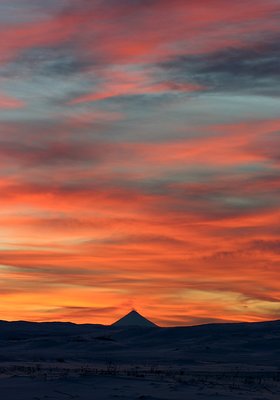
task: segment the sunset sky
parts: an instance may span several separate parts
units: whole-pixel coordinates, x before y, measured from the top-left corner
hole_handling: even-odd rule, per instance
[[[258,321],[280,318],[280,0],[0,0],[0,214],[0,319],[12,320],[89,322],[108,324],[134,308],[158,324],[165,326],[231,321]]]

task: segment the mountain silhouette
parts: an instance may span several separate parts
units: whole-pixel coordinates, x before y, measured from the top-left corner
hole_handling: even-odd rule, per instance
[[[127,327],[131,326],[132,327],[157,327],[157,325],[150,321],[135,310],[132,310],[132,311],[114,323],[113,322],[112,326]]]

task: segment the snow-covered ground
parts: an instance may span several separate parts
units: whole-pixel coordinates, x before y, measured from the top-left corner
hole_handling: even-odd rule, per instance
[[[179,375],[170,375],[168,371],[162,370],[156,373],[138,371],[138,373],[132,368],[127,368],[126,372],[122,371],[99,370],[83,365],[71,365],[62,367],[57,365],[31,364],[25,367],[21,365],[1,365],[0,393],[2,399],[9,400],[77,399],[90,400],[95,399],[99,400],[116,399],[145,399],[180,400],[186,399],[190,400],[197,399],[204,400],[219,399],[270,400],[280,400],[280,382],[275,379],[276,375],[267,376],[256,373],[223,376],[223,373],[207,373]]]
[[[279,321],[261,324],[236,324],[212,325],[184,328],[148,328],[108,327],[92,325],[9,323],[0,321],[0,399],[8,400],[78,399],[85,400],[129,399],[172,400],[212,399],[280,400],[280,326]]]

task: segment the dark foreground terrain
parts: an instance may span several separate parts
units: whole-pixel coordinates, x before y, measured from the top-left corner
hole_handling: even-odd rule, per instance
[[[69,323],[44,323],[10,322],[0,321],[0,397],[6,400],[59,399],[125,399],[191,399],[228,399],[265,400],[280,399],[280,321],[245,324],[218,324],[177,328],[164,328],[118,327],[95,325],[77,325]]]

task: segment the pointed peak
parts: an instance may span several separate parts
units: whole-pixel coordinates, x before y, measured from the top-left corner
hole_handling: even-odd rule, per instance
[[[133,309],[127,314],[126,315],[126,316],[133,315],[137,315],[142,317],[142,315],[138,312],[136,311],[138,310]]]
[[[133,308],[130,312],[120,319],[114,323],[113,322],[112,326],[133,327],[156,327],[157,325],[147,319],[134,309]]]

